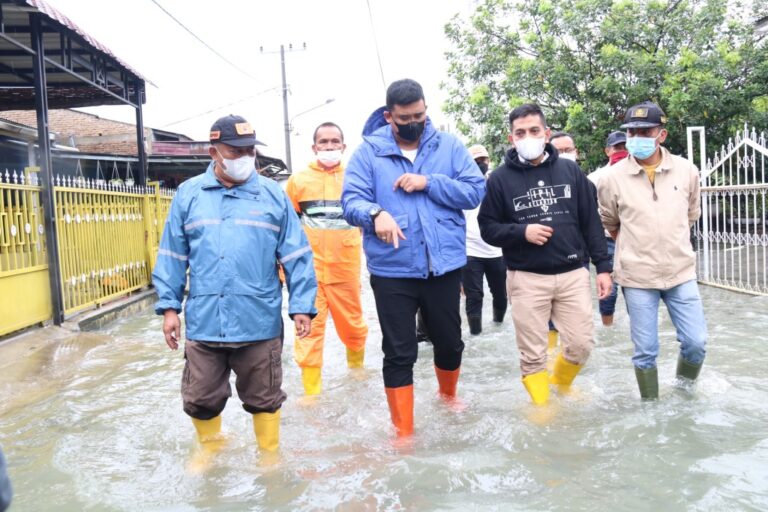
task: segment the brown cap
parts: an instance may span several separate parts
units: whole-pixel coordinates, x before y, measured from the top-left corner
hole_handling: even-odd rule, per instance
[[[471,146],[468,149],[468,150],[473,159],[484,157],[489,158],[489,153],[483,145],[478,144]]]

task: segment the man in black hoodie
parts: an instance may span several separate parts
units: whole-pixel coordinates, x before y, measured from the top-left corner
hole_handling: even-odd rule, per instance
[[[565,392],[589,356],[593,346],[593,312],[589,272],[586,266],[590,258],[597,269],[597,292],[601,300],[610,293],[612,267],[591,184],[575,162],[559,158],[557,151],[549,142],[550,131],[539,105],[527,104],[514,109],[509,116],[511,132],[509,139],[514,146],[505,156],[505,162],[490,175],[478,218],[482,238],[488,243],[502,248],[507,270],[507,287],[519,350],[523,383],[535,404],[544,404],[548,400],[550,382]],[[551,377],[547,371],[547,321],[551,318],[560,332],[562,349],[555,362]]]

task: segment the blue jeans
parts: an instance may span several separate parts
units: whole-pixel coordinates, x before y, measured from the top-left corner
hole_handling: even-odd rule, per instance
[[[615,313],[615,308],[618,292],[618,284],[614,281],[612,285],[611,294],[606,298],[599,301],[599,309],[601,316],[611,316]],[[615,252],[615,240],[608,238],[606,241],[607,244],[608,254],[611,258],[612,264]]]
[[[631,337],[635,348],[632,361],[636,368],[646,369],[655,367],[659,350],[658,327],[658,310],[660,298],[665,303],[681,346],[681,355],[687,362],[698,365],[704,361],[707,330],[703,308],[696,281],[692,280],[666,290],[621,287],[623,292],[630,320]]]

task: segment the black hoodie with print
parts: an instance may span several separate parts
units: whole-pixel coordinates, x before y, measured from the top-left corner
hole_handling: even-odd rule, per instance
[[[606,241],[598,212],[594,188],[575,162],[558,158],[557,150],[549,142],[545,147],[546,159],[536,166],[521,160],[514,148],[505,153],[505,162],[491,173],[487,183],[487,190],[478,215],[481,237],[489,244],[502,248],[506,266],[510,269],[550,275],[571,271],[587,264],[591,258],[599,273],[612,271],[612,263],[607,251]],[[541,224],[553,227],[552,237],[542,246],[529,243],[524,236],[527,224]]]

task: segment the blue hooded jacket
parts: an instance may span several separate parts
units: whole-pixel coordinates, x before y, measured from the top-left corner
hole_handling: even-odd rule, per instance
[[[429,274],[440,275],[464,266],[466,262],[466,229],[463,210],[472,209],[479,205],[485,193],[485,179],[463,143],[453,135],[436,130],[428,118],[418,148],[414,163],[402,154],[391,128],[383,118],[384,108],[379,108],[369,118],[363,133],[364,141],[354,152],[346,169],[342,198],[343,215],[348,223],[362,228],[365,253],[369,272],[377,276],[399,278],[427,278]],[[370,211],[380,206],[394,218],[406,238],[400,241],[398,249],[379,240],[376,235]],[[401,189],[393,190],[393,183],[404,173],[421,174],[427,176],[427,185],[424,191],[408,193]]]

